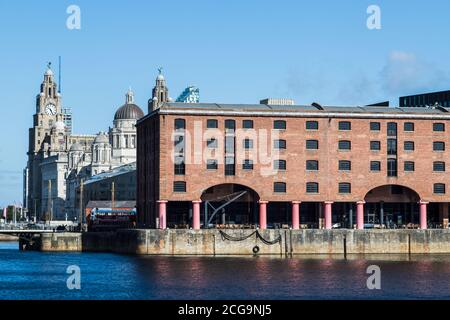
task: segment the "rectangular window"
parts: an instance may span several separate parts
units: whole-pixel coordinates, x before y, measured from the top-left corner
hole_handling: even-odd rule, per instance
[[[244,160],[243,164],[242,165],[242,169],[245,170],[253,170],[254,167],[253,162],[252,160]]]
[[[242,127],[243,125],[243,129],[253,129],[254,127],[254,122],[251,120],[243,120]]]
[[[306,192],[309,193],[319,193],[319,184],[314,182],[308,182],[306,185]]]
[[[218,168],[218,162],[217,160],[213,160],[209,159],[211,160],[207,160],[207,170],[217,170]]]
[[[351,161],[344,160],[340,160],[339,163],[339,171],[351,171]]]
[[[284,170],[282,171],[286,170],[286,161],[284,160],[275,160],[274,163],[274,170]]]
[[[398,173],[397,159],[388,159],[387,164],[387,171],[388,177],[397,177]]]
[[[445,142],[434,142],[433,145],[433,150],[436,151],[445,151]]]
[[[318,140],[307,140],[306,143],[306,149],[309,150],[315,150],[319,149],[319,144]]]
[[[433,131],[436,132],[445,132],[445,124],[443,123],[434,123],[433,126]]]
[[[176,158],[174,166],[174,174],[177,175],[185,175],[186,170],[185,167],[184,158],[182,157],[180,157],[178,161]]]
[[[379,141],[371,141],[370,144],[370,150],[373,151],[380,151],[381,149],[381,142]]]
[[[404,164],[404,171],[407,172],[411,172],[415,171],[415,163],[410,161],[406,161]]]
[[[207,128],[210,129],[217,129],[218,127],[218,120],[212,119],[208,119],[207,122]]]
[[[444,172],[446,171],[445,166],[445,162],[434,162],[433,165],[433,171],[438,172]]]
[[[182,181],[175,181],[173,187],[173,191],[177,193],[182,193],[186,192],[186,182]]]
[[[390,122],[389,124],[388,122],[387,131],[387,135],[390,136],[397,136],[397,123]]]
[[[379,161],[371,161],[370,166],[370,171],[377,172],[381,171],[381,162]]]
[[[388,139],[387,144],[387,154],[390,155],[397,155],[397,140],[395,139]]]
[[[236,127],[236,123],[235,120],[225,120],[225,129],[229,131],[235,131]]]
[[[351,184],[349,183],[339,183],[339,193],[344,194],[350,194],[351,192]]]
[[[307,121],[306,124],[306,130],[317,130],[319,129],[319,125],[318,121]]]
[[[218,148],[218,141],[214,138],[210,138],[212,139],[207,140],[207,147],[210,149],[214,149]]]
[[[405,141],[404,144],[404,150],[407,151],[413,151],[415,150],[415,146],[414,142],[410,141]]]
[[[182,130],[186,129],[186,121],[183,119],[176,119],[174,123],[175,129],[176,130]]]
[[[404,122],[404,131],[407,132],[413,132],[415,131],[415,127],[414,123],[410,122],[406,122],[405,124]]]
[[[307,160],[306,163],[306,170],[309,171],[318,171],[319,169],[319,162],[315,160]]]
[[[371,122],[370,125],[370,130],[373,131],[379,131],[381,130],[381,126],[380,122]]]
[[[275,182],[274,185],[274,192],[277,193],[286,193],[287,188],[286,187],[286,183],[279,182]]]
[[[445,184],[440,183],[436,183],[435,185],[434,183],[434,193],[437,194],[445,194],[446,192],[446,188]]]
[[[277,149],[286,149],[286,140],[275,140],[274,143],[274,148]]]
[[[351,143],[350,141],[342,140],[344,141],[339,141],[339,150],[351,150]]]
[[[339,130],[344,131],[350,131],[351,129],[351,122],[346,121],[343,121],[339,122]]]
[[[235,161],[234,157],[226,157],[225,160],[225,176],[234,176],[235,174]]]
[[[286,130],[286,121],[282,120],[277,120],[275,121],[274,122],[274,129],[279,130]]]
[[[244,143],[244,149],[253,149],[253,140],[249,139],[245,139],[243,145]]]

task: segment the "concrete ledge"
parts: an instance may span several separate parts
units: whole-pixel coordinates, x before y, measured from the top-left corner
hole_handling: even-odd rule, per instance
[[[40,247],[42,251],[66,251],[111,252],[144,255],[253,255],[255,251],[260,255],[307,255],[396,254],[450,254],[450,230],[297,230],[156,230],[122,230],[115,232],[77,234],[75,233],[42,234]]]

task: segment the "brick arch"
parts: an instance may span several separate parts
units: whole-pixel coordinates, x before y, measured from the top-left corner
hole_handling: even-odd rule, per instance
[[[260,196],[258,192],[252,188],[246,185],[237,183],[223,183],[221,184],[213,185],[206,188],[200,190],[200,197],[201,201],[210,200],[208,197],[209,191],[214,190],[214,192],[217,192],[216,196],[225,196],[237,192],[246,190],[250,192],[243,197],[254,202],[258,202],[260,200]]]
[[[414,198],[410,200],[418,201],[422,200],[422,198],[421,193],[417,191],[411,186],[403,184],[398,184],[395,183],[391,184],[380,184],[371,186],[366,192],[363,196],[365,196],[361,199],[365,201],[370,198],[369,193],[375,191],[379,190],[383,188],[386,188],[394,186],[402,187],[408,190],[410,194],[409,193],[409,197]]]

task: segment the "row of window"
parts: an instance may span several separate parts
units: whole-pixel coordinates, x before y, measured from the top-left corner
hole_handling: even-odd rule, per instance
[[[287,124],[285,120],[275,120],[273,123],[273,129],[280,130],[286,130]],[[338,126],[339,130],[344,131],[350,131],[352,128],[352,123],[349,121],[339,121]],[[306,121],[306,130],[319,130],[319,121]],[[388,124],[388,135],[392,136],[397,135],[397,123],[392,122]],[[186,128],[186,121],[183,119],[175,119],[175,130],[181,130]],[[218,120],[214,119],[207,119],[207,129],[218,129]],[[445,123],[433,123],[433,132],[445,132]],[[411,132],[415,131],[415,124],[412,122],[404,122],[404,132]],[[253,120],[242,120],[242,128],[246,129],[250,129],[254,128],[254,124]],[[381,131],[381,122],[370,122],[370,131]],[[225,120],[225,129],[236,129],[236,124],[235,120]]]
[[[319,183],[315,182],[307,182],[306,185],[306,193],[311,194],[319,194]],[[274,193],[287,193],[287,184],[283,182],[274,182],[273,189]],[[173,187],[173,191],[177,193],[182,193],[186,192],[186,182],[182,181],[175,181]],[[340,194],[351,194],[352,187],[351,183],[347,183],[339,183],[338,188]],[[433,190],[434,194],[446,194],[446,185],[441,183],[437,183],[433,185]]]

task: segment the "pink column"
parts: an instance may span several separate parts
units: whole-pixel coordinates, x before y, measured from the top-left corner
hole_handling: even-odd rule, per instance
[[[300,206],[301,202],[299,201],[293,201],[292,204],[292,229],[295,230],[299,230],[300,228]]]
[[[324,209],[325,225],[325,229],[327,230],[331,230],[332,228],[332,206],[333,202],[325,202],[324,205]]]
[[[193,229],[196,230],[200,230],[200,204],[203,202],[199,200],[196,201],[193,201]]]
[[[165,230],[167,226],[167,222],[166,211],[168,201],[162,200],[156,202],[159,204],[159,227],[161,230]]]
[[[364,209],[365,201],[361,201],[357,202],[357,209],[356,214],[357,230],[364,230]]]
[[[430,202],[421,201],[419,202],[420,208],[420,229],[425,230],[427,229],[427,206],[429,203]]]
[[[267,207],[268,201],[259,201],[259,227],[262,231],[263,230],[267,229]]]

